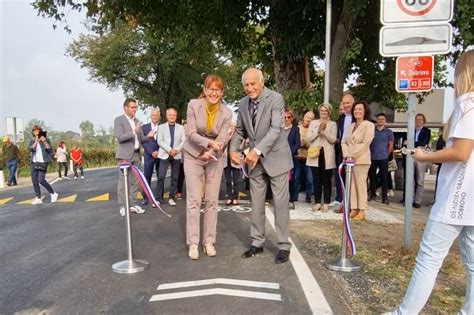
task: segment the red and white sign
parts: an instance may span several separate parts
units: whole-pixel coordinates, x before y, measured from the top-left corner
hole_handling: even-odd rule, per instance
[[[453,18],[454,0],[382,0],[380,20],[385,25],[395,23],[431,22],[448,22]]]
[[[415,57],[398,57],[396,61],[396,90],[399,92],[415,92],[428,91],[432,90],[433,83],[434,63],[434,56],[417,56]]]

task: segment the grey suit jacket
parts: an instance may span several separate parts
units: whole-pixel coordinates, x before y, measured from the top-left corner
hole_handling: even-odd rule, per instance
[[[199,157],[203,151],[207,149],[210,140],[214,140],[224,146],[226,145],[228,140],[227,136],[232,117],[232,114],[229,108],[221,104],[214,119],[214,124],[210,133],[208,135],[206,128],[206,117],[207,117],[204,99],[193,99],[188,103],[187,114],[187,137],[183,148],[186,152],[186,153],[195,158]],[[221,152],[216,155],[222,156],[223,152]]]
[[[114,123],[114,132],[116,137],[118,141],[118,145],[116,151],[116,158],[123,160],[131,160],[133,156],[135,147],[135,135],[127,119],[124,114],[115,118]],[[141,132],[139,132],[137,136],[138,136],[138,142],[141,143]],[[134,118],[135,124],[139,123],[138,119]]]
[[[168,159],[169,155],[168,152],[173,148],[170,146],[171,140],[171,136],[169,126],[167,122],[159,125],[158,129],[158,133],[157,140],[159,147],[159,153],[158,158],[163,159]],[[178,160],[181,159],[181,152],[185,139],[185,134],[183,125],[176,123],[175,122],[174,140],[173,147],[177,152],[176,156],[173,158]]]
[[[248,137],[250,145],[250,149],[256,148],[263,152],[259,160],[266,172],[270,176],[276,176],[287,172],[293,168],[293,163],[291,153],[286,134],[282,132],[284,127],[284,100],[282,95],[265,87],[259,99],[255,128],[253,127],[249,109],[249,104],[250,100],[247,96],[241,99],[239,104],[237,124],[235,131],[230,143],[230,151],[238,151],[241,144],[242,140]]]

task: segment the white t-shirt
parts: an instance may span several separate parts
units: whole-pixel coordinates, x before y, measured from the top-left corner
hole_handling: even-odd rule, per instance
[[[124,115],[127,119],[133,131],[134,131],[136,126],[134,118],[130,118],[126,115],[124,113]],[[140,147],[140,144],[137,136],[136,134],[134,135],[135,141],[134,148],[137,149],[141,148]]]
[[[449,162],[443,163],[441,169],[438,180],[438,184],[435,203],[431,210],[430,218],[434,221],[457,225],[465,225],[474,226],[474,149],[466,163],[456,162]],[[457,98],[453,115],[449,123],[449,129],[446,147],[452,147],[454,138],[470,139],[474,141],[474,91],[463,95]]]
[[[33,162],[44,162],[43,156],[40,143],[37,143],[35,151],[35,154],[33,156]]]
[[[67,162],[67,152],[65,148],[59,147],[58,147],[56,151],[56,154],[57,162],[63,162],[61,163]]]

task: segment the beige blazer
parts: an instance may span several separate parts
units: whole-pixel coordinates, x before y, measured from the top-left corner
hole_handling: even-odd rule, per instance
[[[184,151],[195,158],[198,158],[208,146],[210,139],[220,143],[224,148],[228,141],[228,131],[231,123],[232,115],[231,110],[223,104],[221,104],[214,119],[214,124],[210,133],[207,135],[206,124],[207,116],[205,106],[205,99],[194,99],[189,102],[187,110],[187,135],[183,147]],[[223,156],[223,152],[216,153],[217,157]]]
[[[348,157],[352,157],[355,161],[355,165],[371,164],[371,158],[370,145],[374,137],[374,124],[369,121],[365,120],[354,130],[356,124],[352,123],[349,128],[344,139],[343,139],[341,144],[344,158]]]
[[[335,153],[335,149],[334,144],[337,139],[337,124],[333,121],[329,120],[327,123],[327,126],[325,130],[319,133],[319,127],[321,123],[320,119],[311,122],[306,135],[306,142],[309,143],[309,148],[318,146],[324,149],[324,153],[325,169],[327,170],[336,168]],[[318,167],[318,162],[319,158],[309,158],[308,156],[307,160],[306,165],[316,167]]]

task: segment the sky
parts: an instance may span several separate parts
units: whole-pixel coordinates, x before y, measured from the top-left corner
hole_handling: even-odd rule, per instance
[[[122,107],[124,96],[122,91],[110,91],[103,85],[90,81],[87,69],[81,69],[80,65],[72,58],[65,55],[66,46],[86,30],[80,23],[84,15],[77,12],[70,13],[68,19],[73,33],[68,34],[60,25],[55,31],[52,26],[53,20],[40,17],[30,4],[31,0],[0,0],[0,135],[6,134],[5,117],[21,117],[25,124],[32,119],[43,120],[49,128],[60,131],[70,131],[80,132],[79,125],[82,121],[90,120],[96,129],[101,125],[107,129],[113,125],[114,118],[123,112]],[[147,121],[145,114],[139,112],[136,116],[143,122]]]

